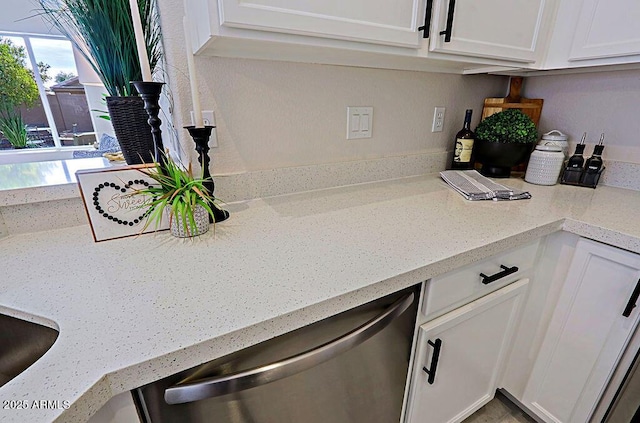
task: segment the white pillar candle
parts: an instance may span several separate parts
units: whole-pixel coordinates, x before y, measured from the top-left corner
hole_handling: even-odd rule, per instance
[[[192,44],[191,41],[190,32],[187,21],[186,15],[183,19],[183,23],[185,36],[188,70],[193,107],[194,121],[194,126],[200,128],[204,127],[198,89]]]
[[[137,0],[129,0],[137,49],[142,73],[142,81],[152,81],[152,76],[146,46]]]

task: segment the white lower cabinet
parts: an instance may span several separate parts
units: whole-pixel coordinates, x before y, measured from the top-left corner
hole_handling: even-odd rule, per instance
[[[509,348],[511,338],[519,316],[518,311],[528,284],[529,279],[522,279],[422,325],[420,329],[408,405],[407,423],[431,423],[460,422],[487,402],[493,398],[504,360]]]
[[[634,307],[640,284],[640,255],[587,240],[581,239],[578,243],[563,286],[523,395],[519,400],[542,420],[557,423],[583,423],[589,420],[638,322],[640,310]]]

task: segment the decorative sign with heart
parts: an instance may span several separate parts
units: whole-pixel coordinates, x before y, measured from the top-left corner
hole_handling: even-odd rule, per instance
[[[168,228],[168,222],[162,221],[159,227],[154,223],[145,228],[148,215],[148,207],[144,207],[150,202],[151,197],[137,193],[139,190],[158,183],[140,170],[153,166],[141,165],[105,169],[77,171],[76,175],[95,242],[129,236]]]

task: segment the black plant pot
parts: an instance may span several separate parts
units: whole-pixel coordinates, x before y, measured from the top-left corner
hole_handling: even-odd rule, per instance
[[[526,161],[534,148],[535,143],[507,143],[489,142],[482,140],[476,140],[473,151],[476,162],[482,163],[482,167],[480,173],[485,176],[499,178],[506,178],[510,176],[511,168]]]
[[[116,137],[121,147],[124,158],[129,165],[137,164],[150,163],[154,162],[154,143],[150,127],[148,123],[149,116],[144,107],[144,102],[142,98],[138,96],[122,97],[112,97],[106,97],[107,106]]]

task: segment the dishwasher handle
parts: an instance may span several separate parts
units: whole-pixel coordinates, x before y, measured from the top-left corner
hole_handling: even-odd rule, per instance
[[[282,379],[313,367],[331,359],[351,349],[367,340],[388,326],[395,318],[399,316],[412,304],[415,294],[410,292],[399,299],[377,316],[353,330],[337,338],[318,347],[284,359],[280,361],[231,374],[202,379],[191,382],[177,384],[165,390],[165,401],[169,404],[176,404],[187,403],[242,391]]]

